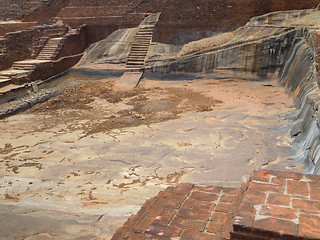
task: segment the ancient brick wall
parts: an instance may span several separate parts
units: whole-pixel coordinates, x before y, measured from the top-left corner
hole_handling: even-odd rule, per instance
[[[0,48],[5,49],[5,53],[1,55],[0,64],[0,71],[11,67],[13,62],[28,59],[33,59],[33,53],[35,49],[39,43],[42,36],[46,36],[48,34],[46,30],[54,28],[59,28],[59,26],[36,26],[25,30],[7,34],[5,36],[0,42]]]
[[[215,32],[228,31],[233,30],[241,26],[246,24],[251,17],[275,11],[301,9],[316,7],[319,2],[318,0],[290,0],[259,0],[261,1],[253,0],[196,0],[168,0],[163,10],[158,23],[155,29],[154,41],[175,44],[180,44],[199,39],[208,36]]]
[[[41,0],[1,0],[0,3],[0,20],[1,20],[22,19],[24,16],[28,14],[41,5]]]

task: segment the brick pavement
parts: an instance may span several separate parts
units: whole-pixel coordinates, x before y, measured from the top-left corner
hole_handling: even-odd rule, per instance
[[[201,240],[232,239],[236,240],[267,239],[320,239],[320,176],[272,171],[260,171],[254,173],[246,184],[237,189],[208,186],[197,186],[188,183],[180,184],[175,187],[170,187],[160,193],[156,196],[146,201],[136,216],[131,216],[128,220],[113,236],[112,240],[157,239],[187,240],[192,239]]]
[[[292,240],[297,239],[301,240],[306,239],[320,239],[320,175],[307,175],[296,173],[273,171],[260,171],[253,174],[236,216],[233,224],[234,230],[231,234],[231,239],[237,240],[266,239],[288,239]]]

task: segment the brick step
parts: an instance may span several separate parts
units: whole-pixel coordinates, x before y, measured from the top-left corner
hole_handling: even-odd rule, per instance
[[[130,239],[213,239],[217,240],[230,239],[229,233],[232,229],[232,222],[240,202],[243,196],[244,188],[237,189],[207,186],[195,186],[191,183],[180,184],[175,187],[170,187],[165,190],[160,192],[157,196],[147,200],[139,211],[136,216],[131,216],[123,226],[116,231],[111,240]]]
[[[123,226],[113,235],[112,240],[129,239],[211,239],[220,240],[224,239],[239,240],[271,240],[289,239],[296,240],[320,239],[320,175],[315,175],[286,172],[262,170],[252,174],[248,182],[238,189],[208,186],[196,186],[187,183],[168,188],[146,202],[135,216],[131,216]]]
[[[231,239],[288,239],[297,240],[316,239],[320,239],[320,176],[316,175],[302,174],[298,173],[262,170],[254,173],[249,181],[247,189],[233,223],[233,230],[231,233]]]

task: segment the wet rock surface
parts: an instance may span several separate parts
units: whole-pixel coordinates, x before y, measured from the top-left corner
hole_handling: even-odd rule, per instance
[[[0,229],[0,237],[11,239],[72,239],[76,238],[91,239],[110,239],[115,230],[123,224],[130,215],[137,212],[146,199],[167,187],[182,182],[192,182],[198,184],[237,187],[246,180],[254,169],[267,168],[288,169],[297,171],[302,170],[299,163],[287,159],[293,152],[289,130],[294,110],[291,100],[284,94],[284,90],[272,81],[257,82],[232,79],[204,79],[192,81],[154,81],[143,79],[136,90],[128,92],[112,92],[113,82],[105,79],[83,82],[63,94],[53,98],[47,102],[35,106],[24,113],[1,120],[0,161],[1,170],[0,189],[0,213],[2,221]]]

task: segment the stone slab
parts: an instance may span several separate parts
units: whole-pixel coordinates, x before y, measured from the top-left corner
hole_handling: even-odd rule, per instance
[[[115,90],[120,91],[128,91],[132,90],[138,85],[143,73],[139,71],[127,71],[129,72],[125,72],[115,84],[114,87]]]

